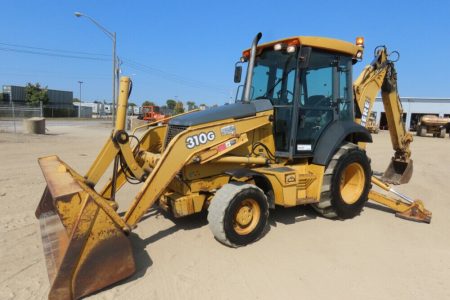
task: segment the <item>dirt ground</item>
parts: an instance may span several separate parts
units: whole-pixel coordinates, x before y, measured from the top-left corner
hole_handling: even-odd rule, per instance
[[[155,211],[137,227],[133,242],[138,270],[134,276],[90,297],[89,299],[342,299],[450,299],[449,279],[450,275],[450,138],[443,139],[428,137],[416,137],[412,145],[415,172],[410,183],[396,188],[412,197],[423,199],[434,216],[430,225],[405,221],[372,204],[368,204],[360,216],[347,221],[335,221],[318,217],[309,207],[277,208],[270,216],[271,229],[266,236],[254,244],[236,249],[228,248],[215,241],[208,228],[205,214],[178,220],[170,219]],[[40,237],[39,225],[33,214],[45,185],[36,159],[41,156],[56,154],[81,173],[85,173],[110,132],[109,127],[101,122],[50,123],[48,134],[44,136],[4,133],[0,134],[0,299],[46,299],[49,286]],[[374,144],[367,147],[375,170],[384,171],[392,154],[388,132],[374,135]],[[129,201],[135,190],[126,190],[118,198]]]

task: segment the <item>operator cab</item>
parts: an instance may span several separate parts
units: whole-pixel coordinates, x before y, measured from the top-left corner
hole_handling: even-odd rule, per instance
[[[263,99],[270,100],[274,108],[274,135],[276,151],[276,156],[293,158],[298,157],[312,157],[319,138],[328,126],[335,121],[353,121],[352,65],[355,61],[356,57],[360,58],[361,54],[357,55],[362,48],[346,42],[331,39],[304,37],[300,37],[259,46],[256,54],[249,100],[256,101]],[[244,58],[251,53],[247,50],[244,54]],[[324,49],[323,45],[329,45],[329,49]]]

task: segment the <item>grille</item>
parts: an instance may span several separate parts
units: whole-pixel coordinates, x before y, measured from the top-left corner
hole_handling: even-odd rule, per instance
[[[187,126],[175,125],[169,125],[166,134],[164,147],[166,148],[167,146],[174,137],[180,133],[187,129]]]

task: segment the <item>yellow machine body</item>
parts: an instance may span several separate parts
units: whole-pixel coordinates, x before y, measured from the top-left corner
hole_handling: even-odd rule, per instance
[[[148,209],[156,203],[163,209],[172,213],[177,218],[207,210],[220,190],[231,182],[235,182],[235,187],[256,187],[250,192],[263,194],[271,209],[277,205],[286,207],[319,203],[324,189],[330,185],[327,166],[315,163],[310,158],[275,157],[274,114],[273,109],[264,109],[238,118],[233,116],[186,126],[181,129],[170,123],[174,116],[138,127],[143,131],[137,144],[125,130],[126,111],[130,87],[130,78],[122,77],[120,87],[116,126],[87,173],[83,177],[56,156],[40,157],[39,162],[47,184],[35,215],[40,220],[42,237],[51,287],[48,299],[76,299],[99,290],[133,274],[135,269],[131,243],[127,236],[136,226]],[[332,39],[311,37],[299,37],[282,40],[288,44],[303,45],[346,54],[358,59],[362,56],[362,46]],[[355,95],[370,102],[369,115],[376,93],[376,87],[380,88],[384,71],[373,73],[369,69],[354,83]],[[391,126],[399,130],[390,134],[394,141],[402,140],[393,146],[396,152],[392,163],[410,164],[410,151],[407,147],[412,139],[399,126]],[[119,203],[115,193],[131,179],[142,183],[141,188],[124,215],[117,213]],[[400,204],[399,200],[373,194],[375,200],[416,220],[429,221],[432,215],[417,202],[414,211],[424,212],[427,217],[421,219],[421,215],[406,212],[412,205]],[[253,200],[244,200],[235,217],[242,224],[251,224],[250,212],[255,209],[258,217],[263,215]],[[383,98],[393,111],[392,120],[396,120],[400,115],[396,92],[383,93]],[[113,175],[103,188],[97,189],[96,185],[112,163]],[[352,187],[358,188],[358,182],[349,180],[350,188],[341,183],[341,187],[352,198]],[[359,176],[360,170],[350,168],[346,174],[350,177]],[[266,47],[271,47],[281,41],[275,41],[258,47],[257,52]],[[393,172],[401,177],[404,170]],[[360,147],[364,148],[365,144],[360,142]],[[364,110],[364,100],[360,109]],[[361,123],[361,117],[355,121]]]

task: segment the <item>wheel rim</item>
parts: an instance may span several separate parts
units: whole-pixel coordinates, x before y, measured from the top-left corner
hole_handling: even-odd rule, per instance
[[[240,235],[245,235],[251,233],[256,227],[260,219],[261,215],[261,210],[256,200],[252,199],[244,199],[239,205],[236,210],[235,216],[234,217],[233,228],[236,233]]]
[[[341,175],[340,182],[340,193],[343,201],[348,204],[354,204],[360,197],[364,189],[365,183],[365,176],[363,167],[358,163],[354,162],[347,166]]]

